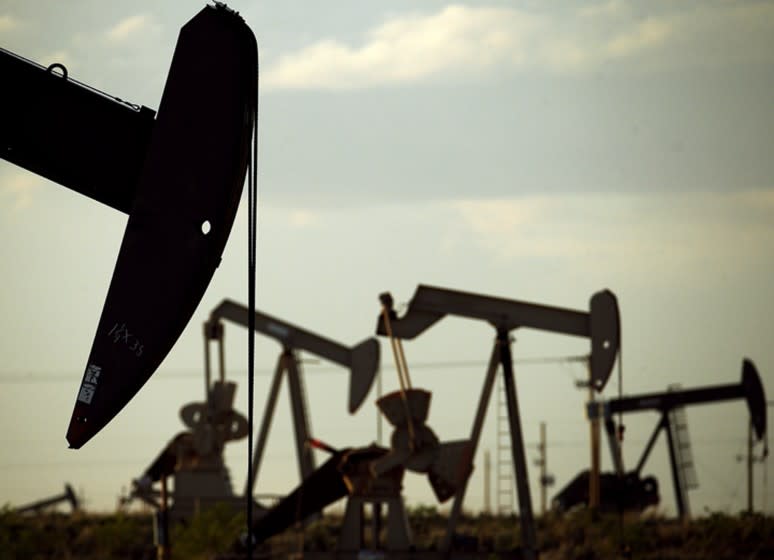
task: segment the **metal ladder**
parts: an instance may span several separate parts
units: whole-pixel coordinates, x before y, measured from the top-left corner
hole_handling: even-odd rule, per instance
[[[504,385],[502,377],[497,377],[496,422],[497,437],[496,444],[496,477],[497,515],[510,515],[514,513],[514,491],[513,468],[509,420]]]
[[[698,488],[698,481],[693,458],[687,421],[684,407],[680,406],[674,408],[669,412],[668,427],[672,434],[673,450],[676,461],[678,474],[683,492],[683,499],[685,506],[686,512],[690,512],[687,490]],[[682,387],[678,384],[673,384],[668,387],[669,391],[679,390]]]

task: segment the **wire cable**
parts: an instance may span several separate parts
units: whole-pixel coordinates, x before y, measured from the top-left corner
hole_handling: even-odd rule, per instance
[[[401,340],[393,335],[389,310],[388,305],[383,302],[382,314],[386,332],[391,344],[400,385],[400,396],[405,412],[409,438],[409,447],[413,452],[416,440],[411,411],[408,403],[407,390],[411,389],[411,382],[408,373],[408,368],[402,348]]]
[[[47,371],[21,372],[14,370],[0,370],[0,385],[7,384],[64,383],[71,383],[70,371]],[[435,361],[418,362],[412,363],[412,369],[429,369],[432,374],[441,373],[446,369],[460,369],[486,367],[488,362],[480,360],[433,360]],[[514,364],[519,364],[525,366],[538,366],[558,364],[564,365],[573,362],[587,361],[588,356],[538,356],[536,357],[514,358]],[[191,369],[166,369],[155,380],[163,380],[198,379],[201,374]],[[338,366],[329,366],[318,360],[302,360],[303,363],[314,366],[311,370],[315,371],[315,375],[326,374],[340,375],[343,370]],[[267,377],[274,375],[274,369],[266,368],[257,369],[254,375]],[[391,364],[381,364],[380,369],[397,369]],[[246,370],[236,368],[229,371],[245,374]],[[571,372],[567,373],[574,379]]]
[[[257,175],[258,123],[258,85],[259,65],[256,57],[256,91],[250,92],[254,100],[251,113],[252,121],[251,150],[248,166],[248,330],[248,419],[247,488],[252,489],[254,476],[252,463],[253,447],[252,439],[254,418],[255,344],[255,322],[257,231]],[[246,506],[247,534],[246,544],[248,560],[252,560],[253,544],[252,527],[253,523],[252,490],[245,493]]]

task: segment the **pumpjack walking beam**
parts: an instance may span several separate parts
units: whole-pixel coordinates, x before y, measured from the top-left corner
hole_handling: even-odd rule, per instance
[[[620,334],[620,323],[616,296],[606,289],[591,297],[589,312],[585,312],[487,296],[435,287],[419,285],[403,317],[398,318],[394,310],[390,311],[392,336],[401,339],[413,339],[447,315],[454,315],[488,322],[497,332],[471,433],[472,456],[475,455],[497,370],[502,367],[512,444],[512,449],[521,520],[522,541],[525,558],[536,558],[537,544],[521,426],[510,348],[510,331],[524,327],[589,338],[591,342],[590,363],[591,383],[596,390],[601,391],[607,382],[618,353]],[[467,484],[465,482],[455,496],[443,547],[449,553],[455,526],[461,511]],[[387,334],[383,318],[380,314],[377,325],[377,334]]]
[[[307,443],[311,436],[301,372],[299,365],[298,351],[306,351],[349,369],[350,373],[348,411],[353,414],[365,399],[373,383],[379,364],[379,343],[373,336],[351,348],[327,338],[261,312],[255,312],[255,331],[279,341],[282,347],[275,370],[255,448],[253,459],[254,485],[264,452],[283,375],[287,374],[291,407],[293,418],[296,448],[301,480],[306,479],[315,469],[313,454]],[[222,320],[227,320],[248,327],[249,312],[246,307],[230,300],[223,300],[212,312],[204,328],[207,350],[211,340],[217,340],[221,349],[220,354],[221,377],[223,375],[224,361],[222,356],[223,336]],[[209,363],[209,349],[204,356]],[[252,493],[253,488],[246,488],[246,493]]]
[[[0,108],[3,124],[0,128],[1,157],[12,163],[94,199],[129,215],[154,125],[156,112],[148,107],[135,105],[101,93],[70,78],[62,64],[54,64],[46,68],[0,48],[0,73],[8,87],[3,87]]]

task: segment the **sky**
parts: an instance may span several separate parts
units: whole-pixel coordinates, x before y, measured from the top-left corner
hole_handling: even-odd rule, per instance
[[[444,2],[440,1],[372,3],[338,0],[321,4],[294,2],[232,2],[256,34],[260,51],[258,309],[350,346],[374,334],[380,292],[391,291],[397,303],[406,304],[419,283],[586,311],[591,294],[608,287],[618,296],[622,323],[622,384],[613,376],[603,396],[738,382],[744,356],[753,360],[774,400],[774,104],[774,5],[770,2]],[[0,260],[6,264],[0,296],[0,450],[0,503],[18,505],[60,492],[66,481],[82,493],[88,508],[106,511],[174,435],[183,429],[178,408],[204,398],[201,324],[223,298],[247,301],[245,198],[220,266],[191,322],[157,373],[112,423],[81,450],[68,450],[64,436],[126,223],[126,216],[3,161],[0,165]],[[62,62],[73,78],[135,103],[157,107],[179,28],[202,8],[202,2],[69,2],[66,9],[40,1],[0,1],[0,46],[45,65]],[[590,463],[584,392],[574,386],[586,370],[562,358],[589,353],[587,340],[517,329],[513,348],[534,507],[539,510],[536,445],[541,421],[548,426],[548,467],[559,488]],[[405,347],[414,385],[434,392],[429,423],[442,440],[468,438],[494,333],[483,323],[449,317]],[[746,508],[746,408],[741,401],[686,409],[700,487],[689,494],[694,514]],[[336,446],[365,445],[376,439],[375,390],[354,417],[346,412],[347,372],[311,356],[303,356],[313,435]],[[287,401],[283,391],[255,491],[282,495],[298,484]],[[236,409],[246,412],[246,331],[228,324],[226,339],[227,378],[239,383]],[[484,507],[482,451],[497,455],[495,406],[491,406],[465,503],[470,510]],[[658,418],[655,412],[625,416],[624,463],[634,466]],[[260,418],[279,346],[257,338],[256,418]],[[665,442],[660,440],[643,472],[660,478],[663,512],[675,513]],[[771,462],[755,465],[755,508],[774,512],[774,468]],[[243,491],[247,443],[229,443],[226,453],[236,491]],[[434,502],[428,483],[419,475],[407,474],[404,491],[409,505]],[[382,339],[383,391],[399,387],[387,343]],[[557,359],[548,363],[520,362],[535,357]],[[612,465],[603,446],[603,468]]]

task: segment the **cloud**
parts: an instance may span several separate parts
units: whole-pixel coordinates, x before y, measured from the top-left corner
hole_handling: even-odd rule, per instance
[[[655,19],[647,19],[637,25],[634,29],[616,36],[607,43],[604,50],[609,56],[618,58],[632,55],[638,51],[657,46],[665,42],[671,33],[673,26],[667,21]]]
[[[19,21],[15,18],[8,15],[0,15],[0,32],[9,32],[19,27]]]
[[[121,43],[154,30],[156,26],[148,15],[138,14],[126,18],[120,21],[112,27],[106,32],[106,36],[109,41],[115,43]]]
[[[524,257],[567,257],[576,256],[583,253],[587,242],[572,233],[567,233],[567,222],[562,218],[578,201],[572,196],[551,197],[535,196],[480,200],[458,200],[450,203],[451,208],[457,212],[479,246],[486,250],[499,260],[507,260]],[[562,222],[564,231],[556,229],[557,222]],[[545,231],[548,224],[552,224],[550,233]]]
[[[507,199],[481,200],[464,200],[453,202],[452,206],[462,215],[463,221],[477,234],[487,236],[510,235],[541,218],[545,213],[546,200],[535,197],[515,201]]]
[[[296,209],[289,212],[288,221],[291,226],[298,229],[306,228],[312,225],[318,221],[318,216],[314,213],[308,210],[302,209]]]
[[[716,4],[709,8],[692,12],[684,11],[674,17],[675,23],[679,33],[674,39],[680,41],[678,53],[685,59],[696,65],[735,65],[741,63],[755,63],[764,62],[771,64],[774,58],[774,2],[739,2],[729,1]]]
[[[665,195],[640,194],[634,195],[592,195],[529,196],[496,200],[458,200],[449,204],[478,244],[496,259],[506,261],[529,257],[591,259],[624,263],[628,266],[678,271],[686,270],[705,262],[774,254],[774,189],[725,193],[696,193]]]
[[[314,88],[333,89],[356,88],[389,83],[404,83],[451,69],[467,66],[472,68],[491,65],[501,61],[515,62],[524,58],[523,40],[539,23],[537,18],[514,9],[450,6],[433,15],[413,15],[394,18],[367,33],[367,40],[360,46],[351,46],[332,39],[321,40],[297,52],[283,56],[268,70],[265,83],[271,87],[286,88]]]
[[[623,58],[660,45],[670,36],[670,22],[653,17],[640,21],[607,21],[612,13],[624,10],[618,1],[584,11],[586,18],[599,20],[608,27],[588,35],[575,27],[575,18],[527,12],[512,8],[477,7],[451,5],[434,14],[396,17],[369,31],[362,45],[349,45],[333,39],[321,40],[296,52],[282,56],[268,69],[264,84],[273,88],[351,89],[412,82],[446,73],[466,73],[496,69],[531,68],[558,72],[575,71],[615,58]]]
[[[15,170],[0,176],[0,195],[6,199],[10,199],[10,206],[6,206],[11,212],[16,213],[30,206],[34,198],[34,194],[41,182],[41,178],[26,171],[20,170]]]
[[[40,59],[40,63],[46,66],[55,63],[63,64],[67,69],[69,73],[78,66],[70,52],[65,50],[57,50],[44,55]]]
[[[626,9],[623,0],[610,0],[606,2],[584,5],[579,11],[579,16],[587,18],[612,17],[622,14]]]
[[[573,73],[593,70],[604,64],[626,62],[620,67],[632,72],[640,68],[661,68],[695,64],[706,58],[712,64],[727,64],[744,57],[770,56],[774,49],[770,37],[774,35],[774,6],[729,2],[718,4],[680,4],[651,7],[646,11],[622,0],[612,0],[574,10],[528,11],[507,7],[450,5],[433,14],[416,14],[394,17],[366,32],[361,43],[347,43],[334,38],[321,39],[299,50],[280,56],[269,64],[263,83],[273,89],[353,89],[417,82],[441,75],[468,76],[472,73],[514,71]],[[640,59],[647,54],[653,54],[646,65]],[[717,44],[727,45],[721,49],[714,48]]]
[[[19,20],[11,16],[7,15],[0,15],[0,32],[9,32],[13,30],[18,28],[20,24]]]

